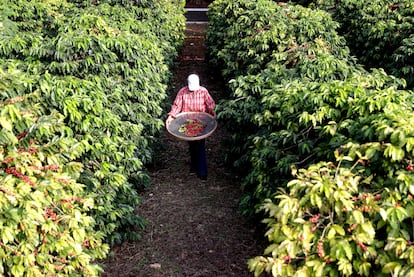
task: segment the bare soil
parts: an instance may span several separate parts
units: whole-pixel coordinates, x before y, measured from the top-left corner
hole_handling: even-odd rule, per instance
[[[147,225],[142,235],[142,240],[127,242],[113,248],[110,257],[105,262],[105,276],[134,277],[187,277],[203,276],[207,277],[254,276],[248,271],[247,260],[262,253],[263,249],[263,236],[257,227],[239,214],[240,182],[237,175],[225,166],[224,159],[225,148],[222,143],[229,135],[220,121],[215,133],[207,139],[206,144],[209,174],[206,182],[189,173],[189,156],[187,142],[175,139],[165,131],[161,138],[164,150],[151,169],[152,186],[142,193],[142,204],[138,208],[138,213],[147,220]],[[205,60],[205,38],[206,24],[187,24],[186,37],[174,74],[174,81],[170,100],[173,100],[178,89],[185,85],[187,76],[191,73],[198,73],[203,86],[207,88],[216,102],[223,98],[224,84],[215,70],[211,68]]]

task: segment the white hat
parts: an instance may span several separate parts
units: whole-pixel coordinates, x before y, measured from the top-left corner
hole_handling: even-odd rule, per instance
[[[198,75],[194,74],[190,74],[192,75],[189,75],[187,80],[188,82],[188,87],[190,91],[195,91],[199,89],[200,87],[200,83]]]

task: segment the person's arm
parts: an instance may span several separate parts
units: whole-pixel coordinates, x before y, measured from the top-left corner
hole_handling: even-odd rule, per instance
[[[177,94],[176,98],[175,99],[172,104],[170,112],[168,114],[167,121],[166,119],[166,123],[168,126],[171,122],[182,109],[183,99],[182,95],[183,91],[183,89],[181,89]]]
[[[170,115],[169,114],[166,120],[166,125],[169,125],[174,119],[174,117]]]
[[[213,98],[211,96],[207,90],[206,92],[205,100],[206,108],[207,112],[212,115],[215,116],[216,116],[216,113],[214,109],[215,107],[215,102]]]

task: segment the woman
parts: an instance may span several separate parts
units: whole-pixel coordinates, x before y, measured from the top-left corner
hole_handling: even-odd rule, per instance
[[[199,76],[195,74],[188,75],[187,81],[188,85],[180,89],[173,103],[165,124],[169,125],[174,118],[181,112],[205,112],[215,116],[216,114],[214,110],[216,104],[206,88],[200,85]],[[205,139],[201,139],[203,140],[189,141],[189,147],[191,159],[191,167],[190,172],[196,173],[199,178],[203,180],[207,180],[207,165],[205,149]]]

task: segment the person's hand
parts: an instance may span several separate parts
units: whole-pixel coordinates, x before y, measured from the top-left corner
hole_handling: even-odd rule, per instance
[[[171,115],[169,115],[166,121],[166,125],[168,126],[174,119]]]

